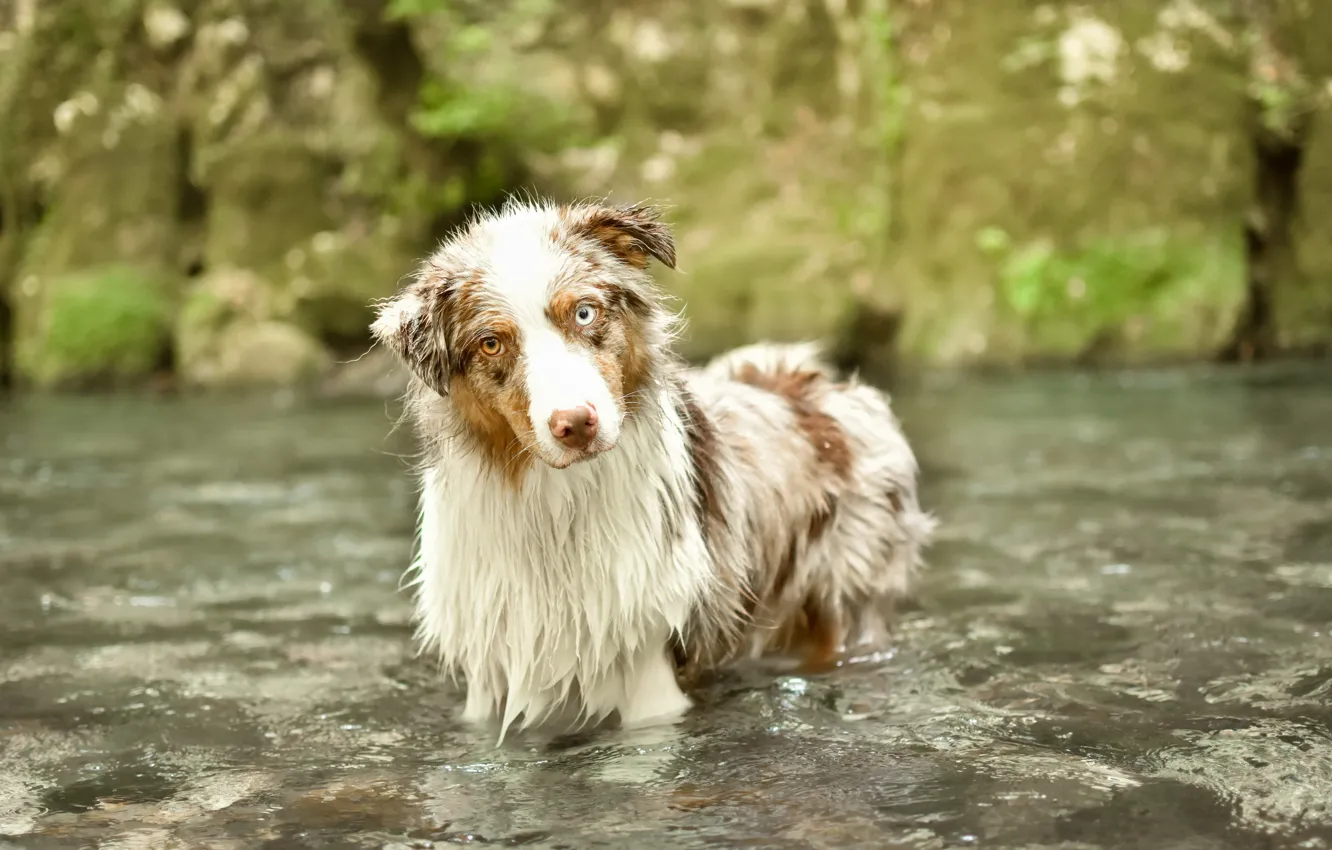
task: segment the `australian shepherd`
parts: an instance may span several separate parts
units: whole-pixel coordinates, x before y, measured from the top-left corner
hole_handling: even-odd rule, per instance
[[[675,245],[669,228],[653,207],[511,202],[500,211],[480,216],[447,240],[398,294],[382,303],[371,331],[411,370],[406,410],[423,448],[419,549],[414,566],[419,644],[466,681],[465,720],[527,726],[567,713],[594,722],[614,714],[625,727],[675,719],[692,705],[686,693],[698,675],[740,658],[780,652],[825,667],[851,648],[880,639],[893,603],[907,591],[935,522],[917,506],[917,463],[884,394],[853,380],[838,380],[809,345],[754,345],[734,350],[701,369],[689,369],[671,353],[678,322],[648,272],[650,258],[675,269]]]

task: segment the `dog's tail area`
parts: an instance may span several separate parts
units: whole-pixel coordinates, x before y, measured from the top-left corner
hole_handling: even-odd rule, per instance
[[[719,356],[705,367],[705,371],[715,377],[755,383],[755,378],[775,378],[785,376],[797,376],[832,381],[836,380],[836,372],[823,358],[823,352],[819,344],[814,342],[794,343],[757,343],[737,348]]]

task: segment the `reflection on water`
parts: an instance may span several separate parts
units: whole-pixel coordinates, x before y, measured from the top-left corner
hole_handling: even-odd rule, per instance
[[[898,404],[925,464],[925,500],[944,520],[921,597],[885,658],[809,680],[740,670],[710,687],[696,713],[676,728],[560,737],[516,736],[502,749],[455,721],[458,698],[410,647],[409,602],[397,585],[412,542],[413,497],[405,439],[392,435],[384,405],[127,399],[24,400],[0,406],[0,837],[0,847],[426,847],[468,842],[539,847],[1330,847],[1332,834],[1332,380],[1307,372],[1167,373],[930,384],[899,392]]]

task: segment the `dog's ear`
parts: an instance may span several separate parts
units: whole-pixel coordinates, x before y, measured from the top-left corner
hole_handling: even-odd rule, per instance
[[[432,287],[421,280],[406,287],[395,296],[380,303],[377,315],[370,327],[373,338],[387,348],[424,383],[440,395],[447,395],[450,364],[444,312],[447,294],[442,287]]]
[[[676,269],[676,259],[674,239],[669,225],[662,221],[660,208],[647,204],[614,206],[593,206],[587,209],[580,228],[584,235],[596,241],[621,260],[639,269],[647,268],[649,257],[654,257],[669,268]]]

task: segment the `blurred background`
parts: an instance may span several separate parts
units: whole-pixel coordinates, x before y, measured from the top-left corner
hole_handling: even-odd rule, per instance
[[[698,358],[758,337],[828,339],[843,365],[1002,365],[1240,359],[1327,351],[1332,328],[1332,4],[1315,0],[1125,0],[1111,3],[909,0],[667,0],[627,3],[604,0],[0,0],[0,373],[10,384],[38,387],[293,385],[313,380],[351,389],[389,389],[382,354],[347,365],[368,348],[369,300],[387,294],[468,210],[516,190],[670,203],[683,274],[662,274],[691,319],[686,354]]]

